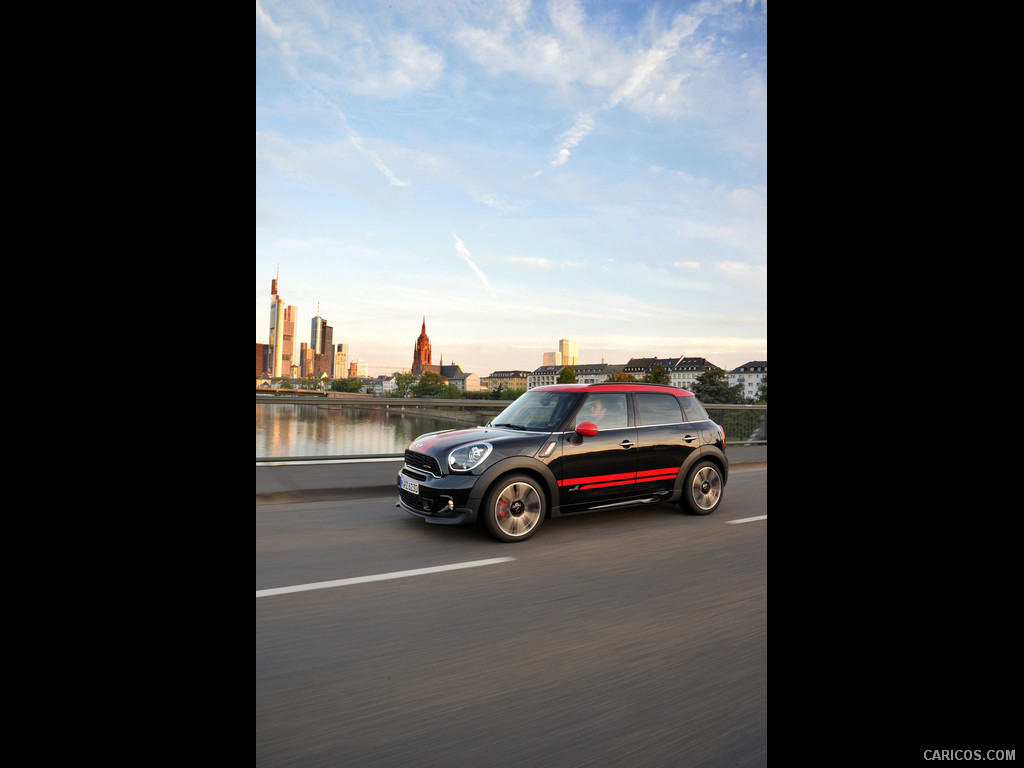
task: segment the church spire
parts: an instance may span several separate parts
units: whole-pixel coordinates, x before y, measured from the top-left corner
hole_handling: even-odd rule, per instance
[[[425,315],[421,327],[421,333],[414,346],[414,357],[411,370],[414,375],[420,375],[423,371],[424,366],[432,366],[431,349],[430,341],[425,329]]]

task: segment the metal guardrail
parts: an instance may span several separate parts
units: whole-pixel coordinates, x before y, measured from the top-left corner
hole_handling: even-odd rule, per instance
[[[351,395],[347,396],[287,395],[261,393],[257,389],[256,404],[290,404],[313,405],[323,408],[345,406],[371,407],[392,410],[420,409],[459,411],[492,411],[494,416],[514,401],[508,400],[440,399],[430,398],[393,398]],[[728,444],[759,445],[767,443],[767,405],[704,404],[705,409],[713,420],[724,428]]]
[[[421,398],[394,398],[362,396],[282,395],[268,394],[256,391],[256,404],[282,403],[324,406],[329,405],[351,405],[396,406],[418,408],[495,409],[501,410],[513,401],[507,400],[443,399]]]

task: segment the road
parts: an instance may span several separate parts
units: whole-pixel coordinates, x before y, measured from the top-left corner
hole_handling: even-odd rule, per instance
[[[391,494],[256,506],[256,766],[349,766],[361,768],[643,767],[764,766],[767,759],[767,463],[735,466],[722,505],[711,517],[690,516],[667,504],[545,522],[534,538],[518,544],[498,544],[479,530],[431,526],[396,508]]]

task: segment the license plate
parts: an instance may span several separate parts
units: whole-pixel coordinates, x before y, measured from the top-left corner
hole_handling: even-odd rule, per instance
[[[400,485],[401,489],[413,494],[419,495],[419,483],[401,475],[400,480]]]

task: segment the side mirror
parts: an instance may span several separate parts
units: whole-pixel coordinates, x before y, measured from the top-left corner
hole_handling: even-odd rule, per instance
[[[591,437],[598,435],[598,428],[594,423],[588,422],[583,422],[576,427],[576,433],[582,436]]]

